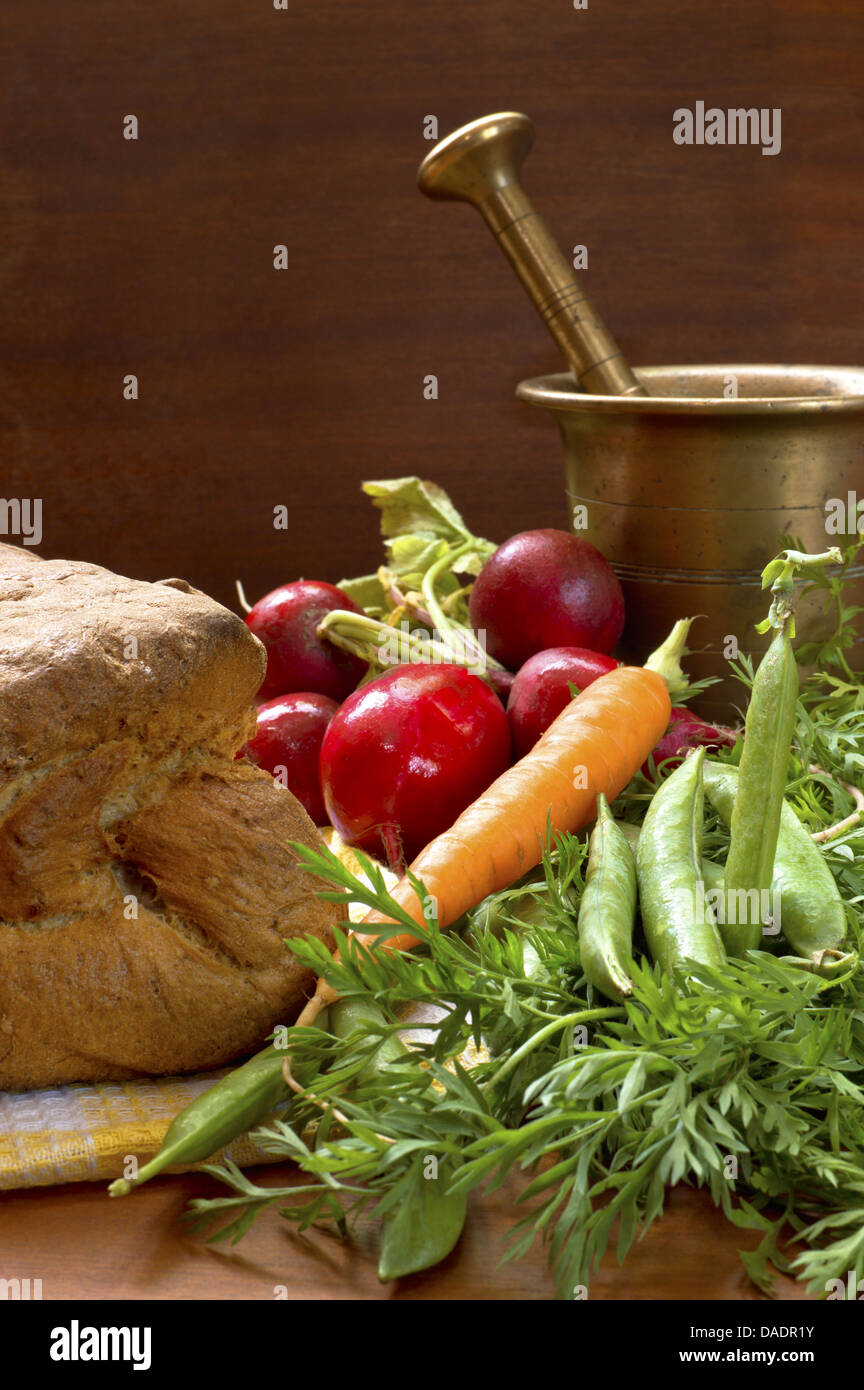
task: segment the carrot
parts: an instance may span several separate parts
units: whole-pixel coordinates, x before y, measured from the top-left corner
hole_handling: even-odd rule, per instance
[[[624,665],[597,679],[567,705],[527,755],[504,773],[462,813],[450,829],[433,840],[409,866],[436,903],[439,927],[448,926],[492,893],[506,887],[541,861],[548,820],[554,832],[573,832],[594,817],[599,792],[611,802],[630,781],[668,727],[671,703],[665,679],[654,670]],[[391,891],[392,898],[421,926],[424,921],[421,901],[406,875]],[[296,1024],[310,1025],[321,1009],[340,996],[321,979]],[[405,932],[386,939],[389,949],[409,950],[418,940]],[[370,910],[363,922],[385,923],[390,920],[385,914]],[[362,944],[380,939],[358,931],[352,938]]]

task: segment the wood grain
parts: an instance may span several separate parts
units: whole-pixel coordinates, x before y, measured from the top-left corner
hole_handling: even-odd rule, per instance
[[[111,0],[7,0],[0,17],[4,50],[0,208],[3,217],[0,424],[4,495],[44,498],[46,554],[90,559],[142,578],[181,574],[231,604],[236,574],[252,596],[297,575],[336,579],[378,563],[375,519],[357,491],[363,478],[420,472],[449,487],[477,530],[498,540],[524,526],[565,523],[560,454],[553,423],[512,397],[518,379],[558,367],[554,348],[475,213],[463,207],[428,203],[414,187],[425,115],[436,115],[440,131],[502,106],[528,110],[539,129],[525,182],[563,246],[588,245],[590,294],[633,362],[717,360],[861,361],[864,292],[859,253],[863,216],[861,75],[864,11],[857,0],[734,0],[722,6],[601,0],[578,12],[565,0],[474,0],[468,4],[291,0],[288,11],[218,0],[118,5]],[[673,110],[698,101],[783,109],[783,148],[775,158],[750,147],[677,147],[671,139]],[[141,122],[138,141],[122,139],[122,118],[132,112]],[[139,375],[140,399],[122,400],[125,374]],[[289,506],[289,531],[273,530],[272,507]],[[422,399],[424,374],[439,376],[439,400]],[[273,270],[273,245],[288,246],[288,270]]]
[[[204,1174],[157,1179],[127,1199],[109,1200],[103,1185],[87,1184],[6,1194],[0,1204],[0,1276],[42,1278],[44,1299],[273,1299],[277,1295],[293,1300],[550,1300],[555,1294],[542,1249],[536,1245],[523,1260],[499,1266],[505,1234],[514,1219],[513,1201],[519,1189],[515,1180],[481,1202],[474,1202],[463,1237],[453,1254],[437,1269],[383,1286],[377,1281],[373,1238],[349,1245],[318,1231],[299,1236],[273,1212],[266,1212],[237,1247],[207,1245],[201,1236],[187,1233],[181,1216],[189,1198],[225,1191]],[[631,1252],[621,1269],[608,1253],[588,1296],[594,1300],[750,1300],[762,1297],[748,1280],[736,1252],[756,1246],[758,1235],[733,1229],[703,1193],[681,1188],[670,1194],[667,1214]],[[280,1186],[297,1178],[290,1168],[257,1169],[261,1186]],[[777,1292],[782,1299],[804,1299],[801,1287],[781,1277]]]

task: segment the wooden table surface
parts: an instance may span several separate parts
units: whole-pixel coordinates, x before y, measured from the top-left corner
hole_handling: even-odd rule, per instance
[[[518,1185],[513,1182],[494,1195],[475,1203],[458,1248],[439,1268],[383,1287],[377,1280],[371,1235],[349,1245],[321,1231],[299,1236],[272,1211],[265,1212],[237,1247],[207,1245],[203,1236],[187,1232],[181,1216],[190,1197],[216,1194],[218,1185],[204,1174],[157,1179],[128,1199],[108,1200],[103,1184],[81,1184],[6,1193],[0,1201],[0,1277],[42,1278],[43,1299],[103,1300],[272,1299],[279,1296],[294,1300],[552,1300],[554,1287],[539,1245],[520,1261],[498,1267]],[[732,1229],[704,1193],[678,1188],[671,1194],[666,1215],[632,1251],[622,1269],[609,1252],[589,1294],[593,1300],[750,1300],[762,1298],[746,1276],[735,1251],[756,1246],[758,1234]],[[260,1185],[284,1185],[296,1170],[281,1166],[258,1170]],[[803,1289],[783,1278],[777,1286],[781,1299],[803,1299]]]

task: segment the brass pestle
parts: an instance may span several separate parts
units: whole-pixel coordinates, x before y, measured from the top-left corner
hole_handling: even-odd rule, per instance
[[[519,179],[520,167],[534,140],[534,125],[526,115],[516,112],[502,112],[475,120],[440,140],[421,163],[418,173],[418,186],[429,198],[467,201],[479,209],[569,365],[580,389],[593,395],[642,396],[647,394],[630,368],[543,220],[536,213]]]

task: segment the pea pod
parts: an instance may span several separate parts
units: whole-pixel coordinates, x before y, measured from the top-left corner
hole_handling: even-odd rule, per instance
[[[705,751],[703,747],[685,760],[658,788],[646,813],[637,848],[637,876],[643,925],[651,956],[668,972],[679,967],[688,959],[711,966],[721,965],[726,957],[714,916],[706,903],[702,884],[701,845],[703,811],[703,767]]]
[[[624,836],[635,858],[637,848],[640,835],[640,827],[632,823],[621,820],[614,822]]]
[[[707,859],[702,860],[702,880],[708,892],[725,891],[725,875],[723,866]]]
[[[328,1014],[329,1027],[336,1037],[344,1039],[357,1029],[371,1023],[386,1026],[386,1019],[382,1011],[368,998],[354,999],[341,999],[329,1007]],[[398,1034],[393,1033],[385,1037],[358,1074],[356,1080],[361,1083],[372,1080],[377,1072],[382,1071],[391,1063],[405,1057],[409,1050]]]
[[[590,837],[586,882],[580,905],[578,920],[580,960],[584,975],[601,993],[619,1002],[633,991],[629,973],[636,906],[636,864],[627,837],[613,818],[605,797],[601,792],[597,800],[598,813],[596,825]]]
[[[545,875],[541,870],[535,870],[502,893],[493,894],[482,902],[470,915],[470,935],[482,935],[488,933],[500,938],[506,929],[513,930],[514,921],[540,927],[546,925],[546,910],[548,898]]]
[[[520,884],[502,894],[490,896],[472,915],[469,938],[488,932],[495,936],[501,936],[506,928],[515,932],[520,927],[549,928],[549,891],[544,874],[540,871],[533,871]],[[540,982],[547,972],[544,959],[530,940],[524,940],[523,945],[523,968],[526,979]]]
[[[735,924],[739,919],[740,905],[740,896],[727,892],[725,874],[723,866],[709,860],[702,860],[702,877],[706,892],[707,902],[715,912],[721,936],[725,946],[729,920]],[[760,897],[759,904],[760,915],[764,910],[763,931],[768,931],[770,922],[772,935],[780,928],[774,927],[768,904],[763,907],[763,901]],[[745,898],[745,916],[748,909],[749,898]],[[775,900],[771,898],[771,907]]]
[[[447,1160],[421,1154],[416,1156],[406,1176],[391,1195],[398,1198],[388,1208],[382,1219],[378,1277],[383,1282],[406,1276],[438,1264],[451,1252],[460,1237],[467,1214],[467,1199],[465,1195],[447,1193],[446,1188],[453,1171]]]
[[[178,1114],[166,1132],[160,1150],[133,1178],[115,1180],[109,1187],[110,1196],[125,1195],[168,1167],[204,1162],[236,1138],[266,1119],[276,1105],[290,1094],[282,1069],[286,1051],[271,1044],[242,1065],[228,1073]],[[347,1036],[364,1018],[384,1023],[384,1015],[369,1001],[341,1001],[331,1009],[331,1024],[338,1037]],[[405,1053],[407,1049],[397,1035],[385,1040],[360,1074],[360,1079],[367,1079],[376,1066]]]
[[[110,1196],[125,1195],[170,1166],[204,1162],[240,1135],[264,1121],[278,1104],[290,1094],[282,1072],[286,1050],[271,1044],[217,1082],[178,1114],[166,1132],[160,1150],[133,1178],[115,1180],[109,1187]],[[363,1017],[369,1018],[375,1006],[340,1000],[331,1010],[333,1031],[340,1037],[347,1036]],[[360,1075],[363,1080],[378,1060],[405,1054],[405,1045],[395,1035],[385,1041]],[[375,1021],[385,1022],[383,1014],[375,1010]]]
[[[737,792],[730,822],[731,841],[725,869],[726,893],[735,894],[745,910],[734,915],[744,919],[726,923],[723,940],[731,954],[742,954],[761,945],[762,919],[754,904],[770,888],[789,763],[799,683],[795,659],[786,625],[777,631],[757,670],[747,713]]]
[[[290,1094],[281,1069],[286,1052],[271,1045],[217,1082],[177,1115],[166,1132],[159,1153],[141,1168],[136,1177],[119,1179],[111,1183],[108,1190],[111,1196],[125,1195],[171,1165],[202,1163],[238,1136],[265,1119],[279,1102]]]
[[[789,804],[783,800],[771,882],[772,897],[779,903],[782,933],[801,957],[816,959],[820,951],[840,949],[846,933],[846,914],[837,885],[823,855]],[[705,767],[705,787],[710,803],[727,826],[731,823],[740,780],[737,768],[708,762]]]
[[[384,1282],[419,1272],[437,1264],[449,1254],[459,1238],[466,1218],[466,1197],[448,1194],[445,1190],[451,1171],[446,1161],[430,1154],[419,1156],[413,1161],[399,1190],[399,1200],[382,1212],[381,1223],[378,1276]],[[386,1024],[385,1016],[371,999],[342,999],[329,1008],[329,1025],[337,1037],[345,1038],[370,1024]],[[378,1072],[408,1054],[409,1050],[397,1033],[385,1038],[358,1074],[357,1082],[371,1081]]]

